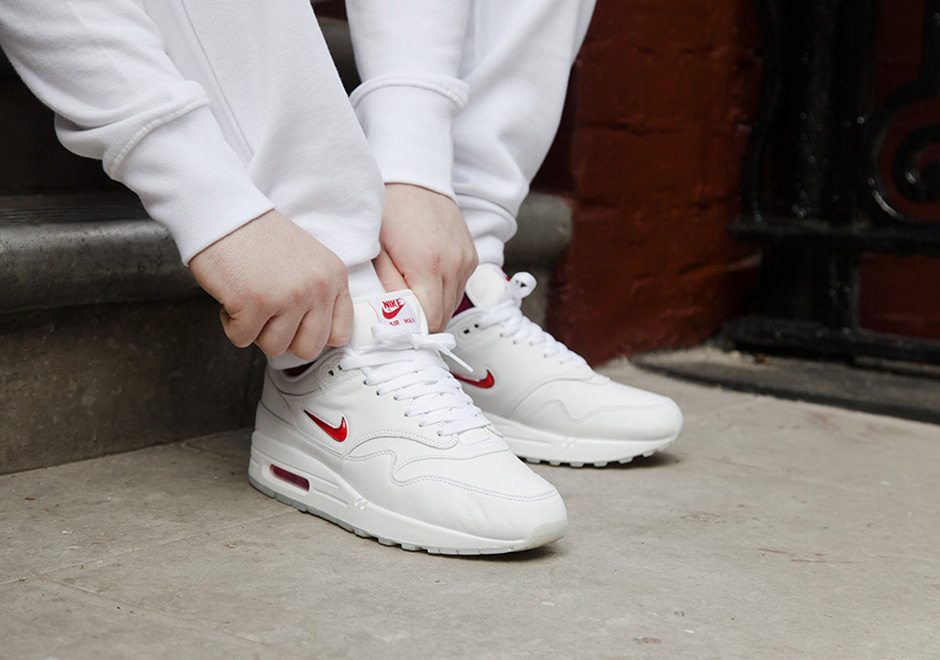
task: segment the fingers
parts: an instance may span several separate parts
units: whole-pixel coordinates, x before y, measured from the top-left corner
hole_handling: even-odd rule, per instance
[[[409,282],[411,288],[418,300],[424,312],[431,332],[438,332],[442,329],[444,312],[443,303],[443,280],[426,279],[418,282]]]
[[[459,284],[460,279],[454,278],[449,279],[445,279],[443,283],[441,321],[442,329],[447,325],[459,301],[458,294],[458,288],[462,293],[462,288]]]
[[[234,345],[243,348],[255,343],[268,357],[276,357],[289,351],[302,359],[315,359],[327,345],[337,347],[346,345],[350,339],[353,317],[352,302],[347,288],[343,287],[332,304],[283,306],[273,316],[258,309],[253,313],[245,312],[236,316],[229,313],[223,308],[219,311],[224,331]]]
[[[220,311],[221,320],[225,334],[234,345],[239,348],[245,348],[253,344],[264,327],[268,319],[268,315],[245,313],[245,312],[231,316],[224,307]]]
[[[445,276],[443,310],[443,327],[447,325],[464,296],[467,281],[472,274],[478,264],[478,258],[474,249],[469,253],[464,254],[461,260],[461,267],[450,270],[452,274],[449,278]]]
[[[386,251],[382,250],[373,261],[376,272],[386,292],[411,288],[418,299],[427,320],[430,332],[439,332],[445,326],[463,294],[463,286],[466,280],[449,282],[444,280],[441,275],[432,272],[407,282]]]
[[[477,257],[474,251],[459,260],[463,265],[458,268],[435,268],[430,262],[428,270],[419,274],[413,274],[405,281],[389,255],[384,250],[373,262],[385,289],[389,291],[400,289],[409,288],[415,293],[424,312],[431,332],[443,331],[463,297],[466,283],[477,264]],[[440,263],[452,263],[447,259],[440,259]]]
[[[351,336],[353,321],[353,307],[350,295],[348,289],[344,289],[337,298],[334,304],[332,318],[332,322],[327,343],[331,347],[340,347],[346,345],[349,341]]]
[[[329,335],[330,328],[327,321],[319,312],[311,310],[305,314],[298,327],[293,340],[289,347],[290,353],[304,360],[313,360],[323,351]]]
[[[285,353],[295,340],[300,323],[305,316],[293,312],[271,318],[261,331],[255,342],[268,357],[276,357]]]
[[[338,344],[347,343],[351,326],[351,304],[347,289],[348,277],[346,267],[339,257],[289,219],[273,210],[255,219],[214,243],[193,257],[189,264],[197,281],[206,291],[222,304],[221,321],[225,333],[234,345],[243,348],[255,343],[269,356],[278,356],[290,350],[299,356],[316,358],[329,338]],[[334,325],[334,308],[338,318]]]
[[[253,342],[269,357],[275,357],[289,352],[303,359],[315,359],[327,345],[337,347],[346,345],[349,341],[352,327],[353,311],[352,302],[347,289],[343,290],[334,302],[332,314],[323,314],[324,306],[299,312],[295,310],[270,318],[253,340],[249,341],[245,339],[252,332],[246,331],[239,338],[246,346]],[[232,318],[223,312],[223,325],[226,317]],[[233,327],[230,320],[229,327]]]
[[[404,278],[384,248],[380,253],[373,261],[373,265],[385,291],[396,291],[408,288]]]

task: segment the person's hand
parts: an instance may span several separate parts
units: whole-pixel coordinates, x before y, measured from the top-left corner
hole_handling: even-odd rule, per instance
[[[425,313],[431,332],[443,330],[463,296],[464,288],[478,261],[471,235],[459,210],[452,200],[445,196],[421,187],[405,184],[387,184],[380,240],[388,259],[381,255],[374,263],[382,283],[395,281],[395,276],[399,274],[416,295]]]
[[[348,290],[348,279],[345,266],[335,254],[287,218],[272,210],[209,246],[191,259],[190,267],[198,283],[222,305],[221,318],[225,333],[235,346],[246,347],[255,342],[266,355],[274,357],[289,351],[302,359],[314,359],[327,346],[342,346],[348,342],[352,323],[352,305]]]
[[[402,275],[395,266],[385,249],[381,248],[379,255],[372,262],[378,276],[385,291],[388,292],[396,291],[409,288]]]

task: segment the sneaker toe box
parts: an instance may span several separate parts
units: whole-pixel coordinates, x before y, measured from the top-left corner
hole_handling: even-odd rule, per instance
[[[505,449],[469,459],[464,458],[428,457],[399,464],[378,457],[358,466],[358,470],[374,472],[371,476],[363,475],[357,480],[374,484],[373,499],[406,516],[474,536],[505,541],[517,541],[520,548],[539,546],[562,537],[567,526],[567,513],[565,505],[557,490]]]
[[[683,424],[683,416],[677,404],[670,398],[603,379],[599,378],[586,381],[552,382],[535,391],[521,404],[517,413],[531,424],[552,432],[582,437],[651,441],[673,439],[680,434]]]

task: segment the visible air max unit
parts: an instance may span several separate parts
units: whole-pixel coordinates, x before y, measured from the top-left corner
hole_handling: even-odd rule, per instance
[[[565,463],[577,467],[589,464],[601,467],[610,462],[628,462],[637,456],[647,456],[670,445],[679,435],[683,420],[678,406],[669,398],[620,384],[594,372],[583,359],[522,314],[520,301],[535,288],[535,280],[529,273],[519,273],[508,281],[501,269],[492,265],[479,265],[467,284],[466,295],[471,305],[456,315],[447,327],[458,341],[454,353],[474,369],[469,374],[454,362],[451,369],[478,407],[491,420],[515,454],[533,462],[546,461],[554,465]]]
[[[450,554],[502,553],[534,548],[561,538],[567,526],[566,508],[555,488],[518,460],[452,376],[440,357],[455,345],[450,334],[429,334],[419,303],[409,290],[354,300],[354,330],[349,346],[328,351],[297,376],[268,368],[252,440],[249,480],[256,489],[289,505],[325,518],[361,536],[375,537],[383,544]]]

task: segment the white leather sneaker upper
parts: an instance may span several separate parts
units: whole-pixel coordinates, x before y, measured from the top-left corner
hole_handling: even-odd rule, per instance
[[[486,413],[533,428],[566,436],[602,439],[652,440],[675,437],[681,429],[683,419],[677,405],[669,398],[614,382],[592,370],[584,360],[523,315],[520,301],[535,288],[535,279],[529,273],[519,273],[508,281],[498,266],[480,265],[468,282],[466,294],[474,306],[455,317],[447,327],[457,340],[456,355],[474,368],[471,375],[454,363],[451,369],[479,407]]]
[[[454,339],[448,334],[429,334],[419,303],[409,290],[354,300],[353,338],[347,347],[327,351],[302,375],[294,377],[268,368],[257,421],[257,430],[279,439],[327,466],[367,500],[408,518],[489,538],[508,539],[524,537],[540,525],[564,525],[565,508],[555,488],[519,461],[454,379],[439,356],[454,347]]]

